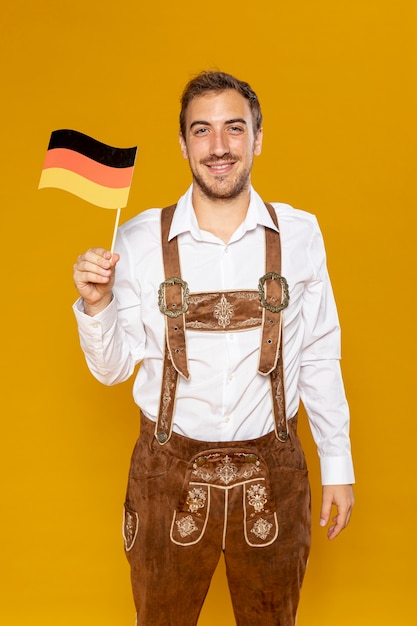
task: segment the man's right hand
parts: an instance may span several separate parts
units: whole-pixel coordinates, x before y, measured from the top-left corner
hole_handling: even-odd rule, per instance
[[[74,272],[73,276],[75,285],[78,292],[83,299],[85,313],[92,316],[98,313],[108,306],[112,299],[112,292],[115,274],[115,267],[120,258],[118,254],[109,251],[102,248],[91,248],[78,257],[78,261],[74,266]]]

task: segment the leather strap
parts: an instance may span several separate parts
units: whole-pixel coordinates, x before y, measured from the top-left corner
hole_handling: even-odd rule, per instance
[[[188,292],[188,286],[182,281],[179,257],[177,236],[168,241],[169,231],[176,205],[172,205],[162,210],[161,219],[162,248],[166,281],[160,286],[160,308],[165,305],[166,335],[166,344],[171,361],[178,373],[188,380],[189,376],[186,347],[185,328],[185,312],[181,312],[187,307],[186,297]],[[170,282],[170,278],[175,280]]]
[[[279,232],[265,227],[265,265],[266,269],[265,280],[263,284],[264,298],[264,304],[268,304],[270,308],[263,307],[262,335],[258,370],[261,375],[268,375],[273,371],[278,361],[281,333],[281,322],[282,316],[279,307],[283,300],[283,290],[281,282],[275,277],[281,277],[281,245]],[[278,229],[278,223],[275,211],[270,204],[265,203],[271,217]],[[261,283],[259,287],[261,291]]]

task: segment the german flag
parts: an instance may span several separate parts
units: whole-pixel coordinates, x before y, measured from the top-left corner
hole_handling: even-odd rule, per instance
[[[65,190],[91,203],[104,208],[115,209],[126,207],[133,174],[137,147],[127,148],[116,148],[100,142],[78,131],[66,129],[61,129],[52,132],[38,188],[54,187]]]

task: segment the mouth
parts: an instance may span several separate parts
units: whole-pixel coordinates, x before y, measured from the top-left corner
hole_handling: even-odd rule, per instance
[[[236,161],[227,161],[205,162],[203,163],[208,169],[211,173],[220,175],[228,173],[233,167]]]

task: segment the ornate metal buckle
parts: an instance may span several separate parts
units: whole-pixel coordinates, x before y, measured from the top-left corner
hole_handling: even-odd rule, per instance
[[[289,289],[288,284],[286,278],[274,272],[269,272],[260,278],[258,288],[260,301],[262,306],[268,310],[273,313],[277,313],[281,311],[287,307],[289,302]],[[272,305],[267,302],[265,295],[265,289],[264,285],[267,280],[276,280],[280,282],[283,292],[283,298],[281,303],[277,306]]]
[[[189,300],[189,291],[188,284],[180,278],[176,277],[171,277],[161,283],[158,290],[158,305],[161,312],[165,315],[171,318],[176,318],[183,314],[188,310]],[[180,284],[182,291],[182,306],[175,310],[169,310],[166,305],[165,300],[165,291],[166,287],[175,284]]]

